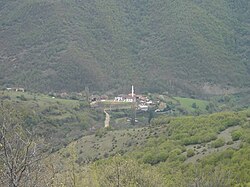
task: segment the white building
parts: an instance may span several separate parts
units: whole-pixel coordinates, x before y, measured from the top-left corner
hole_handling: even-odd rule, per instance
[[[150,108],[146,105],[139,105],[138,108],[143,111],[148,111],[148,108]]]

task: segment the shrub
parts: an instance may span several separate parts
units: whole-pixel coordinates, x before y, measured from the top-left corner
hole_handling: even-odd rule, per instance
[[[166,161],[168,157],[167,153],[161,152],[157,154],[150,153],[145,155],[143,159],[143,162],[149,164],[153,165],[157,164],[161,162],[165,162]]]
[[[19,96],[16,97],[22,101],[27,101],[27,98],[23,95]]]
[[[7,100],[11,100],[11,97],[7,95],[3,95],[5,96],[1,96],[0,99],[5,100],[6,99]]]
[[[64,158],[69,158],[70,157],[70,153],[68,152],[67,153],[66,152],[64,156],[66,157]]]
[[[95,136],[101,138],[107,134],[107,130],[103,128],[101,128],[97,130],[95,134]]]
[[[191,157],[195,155],[195,153],[193,149],[188,149],[187,152],[187,157]]]
[[[225,140],[221,138],[220,138],[216,140],[211,143],[211,147],[216,148],[220,147],[224,145],[225,145]]]
[[[242,132],[238,130],[235,130],[237,131],[233,131],[231,134],[233,142],[234,141],[235,141],[239,140],[242,136]]]
[[[228,140],[227,145],[232,145],[233,143],[233,141],[229,141]]]

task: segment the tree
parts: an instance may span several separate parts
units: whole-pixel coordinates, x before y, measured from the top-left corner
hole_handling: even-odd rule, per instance
[[[191,157],[195,155],[195,153],[193,149],[188,149],[187,152],[187,157]]]
[[[90,170],[91,176],[86,182],[87,186],[98,186],[121,187],[144,186],[154,186],[161,187],[165,186],[164,183],[163,176],[159,174],[157,170],[146,165],[140,164],[134,160],[128,158],[124,158],[119,155],[117,155],[109,159],[97,162],[93,165],[92,165]]]
[[[149,109],[149,114],[148,121],[149,125],[151,121],[154,117],[154,111],[151,109]]]
[[[86,98],[87,101],[89,106],[90,106],[90,101],[91,103],[90,98],[90,94],[89,87],[87,86],[85,86],[85,90]]]
[[[189,184],[186,186],[204,187],[217,186],[224,187],[231,186],[230,183],[231,176],[230,172],[218,166],[219,167],[207,168],[202,168],[202,166],[195,165],[193,169],[194,175],[193,181]]]
[[[197,107],[196,103],[193,103],[192,106],[192,108],[196,109]]]
[[[41,169],[40,164],[42,157],[42,146],[35,142],[35,137],[32,132],[28,130],[23,128],[23,121],[21,113],[17,112],[10,104],[1,103],[0,110],[0,170],[1,168],[0,177],[0,186],[18,187],[21,186],[36,186],[40,180],[41,175],[38,175]]]

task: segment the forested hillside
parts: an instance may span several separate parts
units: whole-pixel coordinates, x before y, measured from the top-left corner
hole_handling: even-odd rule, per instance
[[[22,86],[29,90],[50,91],[81,91],[87,86],[92,90],[126,90],[132,83],[141,91],[168,91],[175,94],[211,93],[236,92],[250,87],[250,64],[249,60],[250,50],[250,12],[248,0],[178,0],[174,1],[170,0],[76,0],[72,1],[66,0],[0,0],[0,83],[1,87],[14,86]]]
[[[250,185],[250,156],[249,139],[250,125],[249,110],[238,112],[226,112],[200,116],[172,117],[162,116],[153,120],[151,124],[147,127],[122,130],[113,130],[103,129],[102,133],[83,137],[73,142],[64,148],[55,153],[50,155],[50,159],[46,160],[46,171],[40,175],[47,177],[47,182],[51,181],[52,186],[75,186],[79,187],[84,186],[92,187],[101,186],[110,187],[121,186],[132,187],[130,186],[161,187],[214,186],[226,187],[231,186],[237,187]]]

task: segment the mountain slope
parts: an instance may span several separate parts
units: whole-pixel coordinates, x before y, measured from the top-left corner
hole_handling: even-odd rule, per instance
[[[120,184],[124,186],[131,186],[129,181],[138,181],[134,186],[182,186],[182,187],[199,185],[220,186],[233,186],[248,185],[250,180],[249,157],[250,149],[249,145],[250,141],[249,135],[250,131],[250,127],[249,110],[238,112],[226,112],[193,117],[189,116],[174,118],[176,117],[161,116],[152,120],[150,125],[146,127],[123,130],[112,130],[108,131],[103,129],[94,135],[83,137],[63,148],[51,156],[53,164],[62,166],[57,171],[55,177],[55,181],[67,183],[66,181],[70,181],[69,174],[71,173],[77,176],[75,181],[76,185],[96,186],[101,185],[108,186],[115,186],[119,180],[120,176],[124,177]],[[140,183],[149,177],[140,175],[146,170],[149,175],[153,183],[156,174],[161,176],[155,180],[164,183],[163,185],[155,184],[149,185]],[[131,160],[137,161],[131,164]],[[145,170],[137,171],[142,168],[146,169]],[[106,185],[105,180],[110,183]],[[132,174],[137,177],[131,177]],[[119,177],[117,174],[122,173]],[[140,176],[140,180],[136,179]]]
[[[250,77],[249,50],[250,22],[249,4],[247,0],[239,1],[227,1],[223,0],[215,1],[196,0],[188,1],[179,0],[175,1],[151,0],[134,1],[130,0],[103,0],[66,1],[32,0],[12,1],[2,0],[0,4],[0,86],[23,86],[30,90],[51,91],[78,91],[83,90],[86,85],[92,90],[104,90],[113,89],[121,91],[126,90],[133,83],[140,91],[160,91],[167,90],[172,93],[198,94],[207,92],[206,88],[215,86],[219,89],[225,88],[232,92],[239,91],[239,88],[249,88]]]

